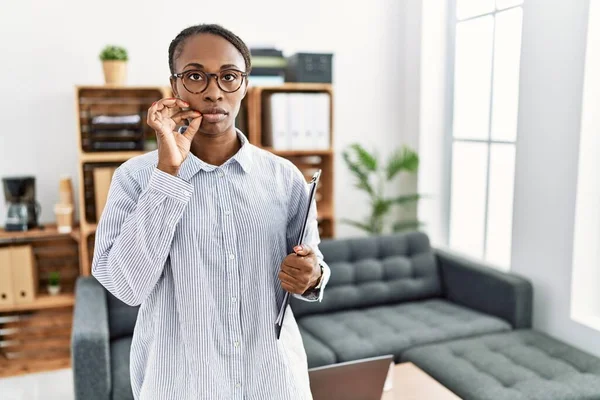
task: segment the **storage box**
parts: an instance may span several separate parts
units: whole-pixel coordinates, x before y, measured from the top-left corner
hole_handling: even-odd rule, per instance
[[[333,54],[329,53],[297,53],[287,58],[287,62],[285,78],[286,82],[325,83],[332,83],[332,60]]]

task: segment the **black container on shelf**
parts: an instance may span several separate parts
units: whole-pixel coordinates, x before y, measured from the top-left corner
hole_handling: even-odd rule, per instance
[[[329,53],[297,53],[287,58],[287,64],[285,74],[285,78],[286,82],[324,83],[332,83],[332,70],[333,54]]]

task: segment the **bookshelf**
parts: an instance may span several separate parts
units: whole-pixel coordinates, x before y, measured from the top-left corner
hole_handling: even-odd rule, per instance
[[[332,84],[308,83],[287,83],[276,86],[250,86],[243,105],[244,109],[242,114],[246,121],[240,121],[245,128],[250,142],[255,145],[287,159],[294,163],[303,173],[308,181],[316,169],[322,169],[322,174],[319,186],[317,190],[317,206],[320,236],[324,238],[331,238],[335,236],[334,183],[334,152],[333,148],[334,138],[333,110],[334,98]],[[262,139],[262,134],[265,121],[265,107],[270,95],[276,93],[326,93],[330,97],[329,122],[329,149],[278,150],[263,146]]]
[[[0,252],[3,256],[0,262],[0,285],[4,294],[12,289],[13,297],[0,301],[0,377],[10,376],[59,368],[67,368],[70,364],[70,341],[75,282],[80,273],[79,264],[78,243],[81,237],[79,227],[74,227],[71,233],[59,233],[56,225],[49,224],[24,232],[8,232],[0,229]],[[58,271],[61,276],[61,294],[49,295],[46,288],[49,275],[51,271]],[[34,295],[23,300],[16,300],[25,278]],[[31,257],[17,261],[9,255],[14,251],[22,251],[25,248]],[[32,275],[22,273],[26,270],[35,271]],[[12,287],[5,286],[8,281],[13,281]],[[16,275],[21,275],[17,284]]]
[[[146,123],[147,111],[154,102],[171,95],[171,88],[160,86],[137,87],[131,86],[76,86],[75,91],[75,103],[77,120],[78,178],[79,219],[81,240],[79,241],[80,269],[82,275],[87,276],[91,274],[91,265],[95,234],[98,220],[109,186],[114,169],[130,158],[144,154],[148,150],[147,146],[155,136],[154,132]],[[94,126],[94,117],[107,116],[139,116],[139,123],[129,125],[111,135]]]

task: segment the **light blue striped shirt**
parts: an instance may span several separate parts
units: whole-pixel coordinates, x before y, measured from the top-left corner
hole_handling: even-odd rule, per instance
[[[209,165],[190,153],[182,165],[177,178],[156,169],[158,156],[156,151],[131,159],[120,166],[114,174],[105,208],[97,228],[92,274],[115,296],[129,305],[141,305],[132,341],[130,371],[134,398],[143,400],[228,399],[291,399],[311,399],[305,350],[292,310],[287,310],[280,340],[276,339],[274,324],[284,295],[278,276],[282,260],[292,252],[303,222],[303,211],[308,205],[308,186],[302,173],[290,161],[254,146],[238,131],[242,145],[236,155],[220,166]],[[313,201],[305,243],[313,248],[324,270],[322,287],[317,291],[298,297],[308,301],[320,301],[330,273],[318,248],[319,238],[316,215],[316,205]]]

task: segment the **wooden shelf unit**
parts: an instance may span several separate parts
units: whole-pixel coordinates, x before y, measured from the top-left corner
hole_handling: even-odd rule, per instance
[[[52,223],[32,230],[23,232],[8,232],[0,229],[0,248],[9,249],[13,247],[30,246],[33,254],[33,265],[36,271],[37,280],[34,284],[35,296],[31,302],[0,305],[0,377],[64,368],[70,366],[70,341],[72,312],[75,299],[74,290],[76,280],[79,275],[79,250],[80,230],[76,226],[71,233],[60,233]],[[61,293],[54,296],[48,294],[46,290],[49,274],[57,270],[61,276]]]
[[[79,240],[80,270],[82,275],[87,276],[91,274],[91,262],[93,254],[93,243],[97,224],[95,195],[96,191],[93,172],[97,168],[114,168],[131,158],[144,154],[147,150],[141,149],[132,150],[98,151],[91,151],[85,144],[86,137],[91,134],[90,121],[94,116],[105,115],[115,116],[122,115],[139,115],[141,120],[142,144],[154,137],[154,132],[146,125],[146,113],[152,103],[162,98],[171,96],[171,88],[164,86],[76,86],[75,91],[75,101],[77,120],[77,136],[79,171],[79,219],[81,240]]]
[[[334,96],[332,84],[310,83],[286,83],[281,85],[271,86],[250,86],[243,105],[245,109],[242,114],[247,119],[241,123],[246,127],[249,141],[255,145],[293,162],[304,174],[308,181],[317,169],[322,169],[321,181],[317,193],[317,206],[320,234],[322,238],[331,238],[335,236],[334,181]],[[329,122],[330,134],[330,144],[328,149],[300,150],[279,150],[263,146],[262,142],[263,122],[265,104],[269,95],[274,93],[327,93],[330,98]]]

